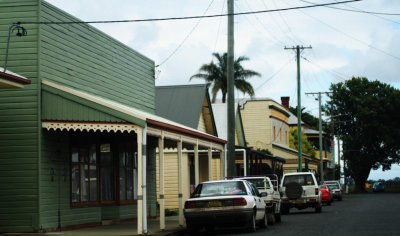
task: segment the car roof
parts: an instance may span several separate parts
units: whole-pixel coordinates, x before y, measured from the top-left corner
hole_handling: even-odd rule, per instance
[[[200,184],[207,183],[213,183],[228,182],[235,182],[239,181],[243,182],[247,180],[236,179],[232,179],[230,180],[219,180],[209,181],[203,182]]]
[[[295,172],[291,173],[288,173],[283,176],[299,175],[310,174],[310,175],[314,173],[311,172]]]
[[[233,179],[239,180],[252,179],[262,179],[266,178],[269,179],[269,177],[263,176],[256,177],[254,176],[246,176],[242,177],[238,177]]]

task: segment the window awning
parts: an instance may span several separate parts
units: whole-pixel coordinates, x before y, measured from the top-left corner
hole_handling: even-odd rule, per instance
[[[148,135],[160,137],[163,136],[166,138],[174,140],[181,140],[188,143],[194,144],[198,143],[200,145],[209,147],[211,146],[216,149],[223,150],[226,140],[221,139],[169,120],[116,102],[62,85],[51,82],[50,81],[42,80],[42,84],[63,92],[80,98],[113,110],[123,114],[126,116],[131,116],[138,120],[142,120],[148,127]],[[75,130],[86,131],[90,130],[99,131],[120,131],[137,132],[142,129],[143,126],[139,124],[115,122],[96,122],[73,120],[64,121],[62,120],[42,120],[42,127],[49,130]]]

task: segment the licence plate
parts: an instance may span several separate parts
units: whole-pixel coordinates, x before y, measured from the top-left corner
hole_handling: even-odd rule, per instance
[[[304,203],[304,200],[303,199],[299,199],[295,201],[295,203],[300,204]]]
[[[222,206],[222,202],[220,201],[211,201],[209,202],[208,203],[208,207],[221,207]]]

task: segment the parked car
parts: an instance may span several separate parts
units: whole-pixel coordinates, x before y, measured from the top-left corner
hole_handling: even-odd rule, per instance
[[[266,227],[267,223],[267,216],[265,208],[265,203],[261,198],[266,196],[266,193],[259,193],[258,189],[250,182],[243,180],[223,180],[219,181],[214,181],[204,182],[198,185],[189,199],[185,201],[184,214],[186,221],[186,225],[189,230],[198,230],[204,227],[209,230],[219,227],[243,226],[247,228],[251,231],[255,231],[257,223],[261,227]]]
[[[321,193],[319,189],[319,186],[313,173],[309,172],[299,172],[295,173],[289,173],[284,175],[282,179],[281,186],[281,195],[282,193],[281,202],[281,209],[282,213],[289,213],[290,209],[294,207],[300,210],[310,207],[315,208],[315,212],[320,213],[322,209]]]
[[[382,182],[377,182],[373,184],[373,189],[372,187],[373,192],[384,192],[384,186]]]
[[[333,197],[327,185],[326,184],[322,184],[319,186],[321,193],[321,200],[323,203],[327,203],[327,205],[331,205],[332,200],[333,202]]]
[[[340,185],[338,181],[324,181],[324,182],[328,187],[333,197],[333,199],[339,199],[337,200],[342,201],[342,193]]]
[[[272,225],[276,222],[281,222],[281,196],[280,198],[278,179],[277,175],[272,174],[270,175],[246,176],[247,177],[237,177],[234,179],[239,179],[246,180],[254,184],[260,193],[267,193],[267,197],[262,197],[266,205],[267,216],[268,224]]]

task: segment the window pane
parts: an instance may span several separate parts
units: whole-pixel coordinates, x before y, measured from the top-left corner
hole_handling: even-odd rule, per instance
[[[86,147],[84,148],[80,148],[79,151],[79,158],[80,160],[78,161],[82,162],[86,162],[85,163],[89,162],[88,157],[89,159],[89,152],[87,148]]]
[[[72,162],[79,162],[79,156],[78,149],[76,148],[72,148]]]
[[[108,152],[102,152],[101,155],[100,159],[102,167],[101,168],[100,176],[101,182],[101,200],[113,200],[115,199],[114,194],[114,171],[112,157],[112,153]]]
[[[96,145],[91,145],[90,150],[90,154],[89,152],[90,158],[90,163],[95,163],[97,162],[96,153]]]
[[[126,179],[127,177],[126,183],[127,181],[126,185],[127,197],[128,200],[132,200],[133,198],[134,191],[133,180],[133,172],[132,170],[128,170],[127,173],[127,175]]]
[[[79,174],[79,165],[73,165],[72,168],[72,178],[71,182],[72,186],[72,190],[71,194],[72,202],[79,202]]]
[[[81,189],[81,201],[86,202],[84,201],[88,201],[88,180],[89,182],[88,173],[88,165],[81,165]]]
[[[97,167],[92,165],[91,167],[90,165],[90,201],[96,201],[98,200],[97,185]]]
[[[120,200],[126,200],[126,187],[125,182],[126,184],[125,170],[124,168],[120,168]]]

